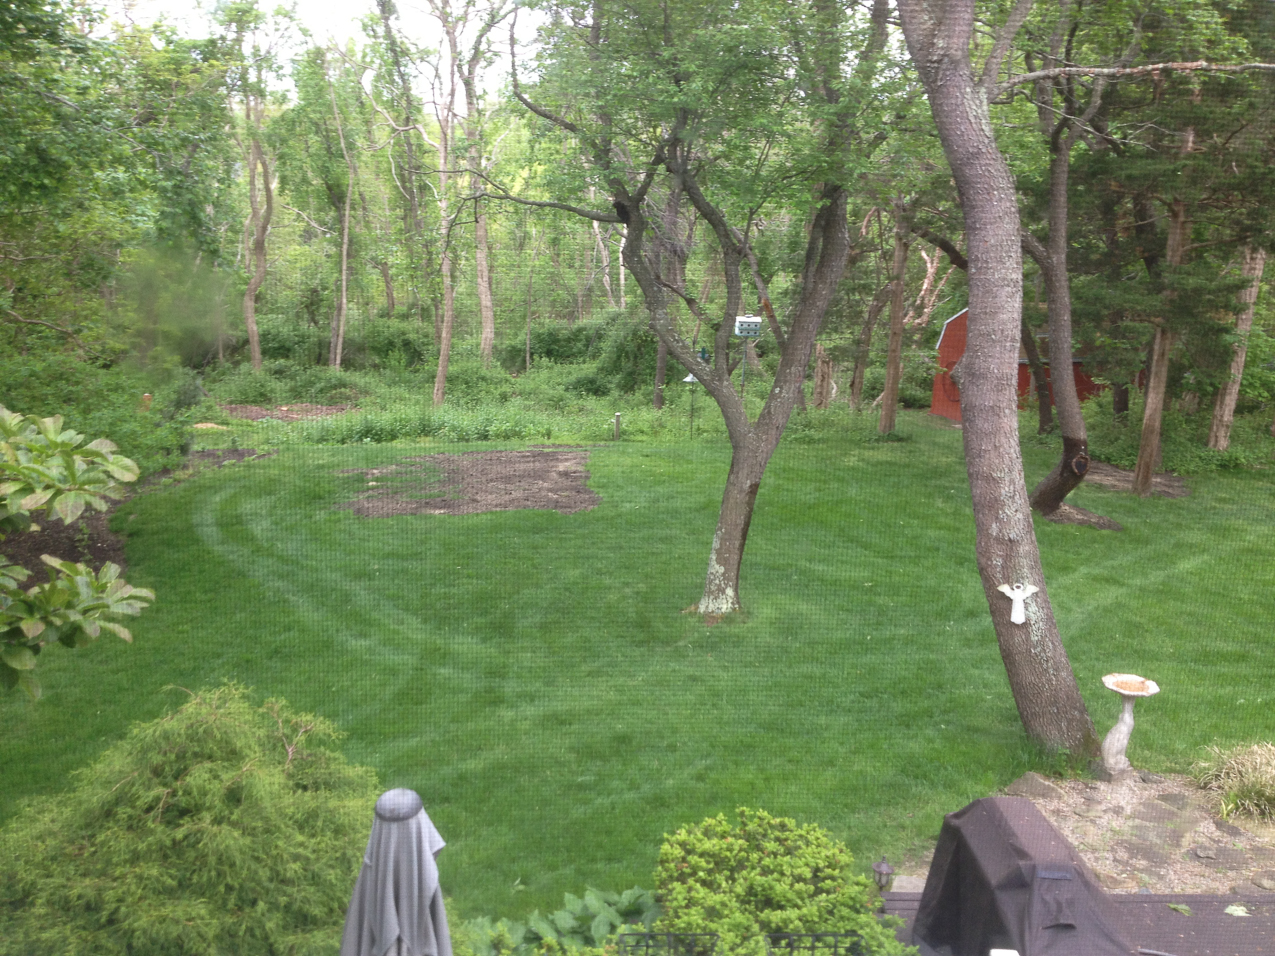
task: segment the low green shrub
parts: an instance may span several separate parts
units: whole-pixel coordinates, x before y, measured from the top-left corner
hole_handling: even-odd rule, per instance
[[[1245,467],[1270,461],[1275,445],[1269,433],[1269,417],[1236,416],[1232,429],[1230,446],[1227,451],[1215,451],[1206,446],[1211,421],[1212,402],[1204,402],[1196,413],[1187,414],[1170,402],[1164,413],[1161,432],[1163,471],[1185,474]],[[1129,412],[1118,415],[1113,412],[1111,392],[1107,390],[1085,402],[1082,406],[1087,428],[1090,453],[1094,458],[1127,469],[1135,468],[1140,443],[1143,408],[1141,396],[1135,392],[1131,396]]]
[[[171,956],[206,954],[336,953],[350,894],[359,870],[377,786],[371,769],[349,765],[336,748],[337,730],[321,717],[293,713],[282,700],[253,705],[242,687],[229,685],[192,695],[182,707],[155,721],[139,724],[79,775],[72,789],[56,798],[31,801],[0,833],[0,955],[23,956],[84,953]]]
[[[602,338],[608,323],[605,319],[576,322],[571,327],[561,322],[534,324],[530,331],[530,347],[533,367],[542,360],[561,364],[579,363],[598,358]],[[526,336],[510,336],[497,350],[497,357],[501,365],[510,372],[525,371],[527,343]]]
[[[65,427],[87,435],[107,438],[117,445],[120,453],[136,462],[143,477],[179,463],[189,443],[189,406],[183,384],[190,376],[179,376],[163,390],[137,372],[126,368],[96,368],[70,356],[52,355],[0,359],[0,405],[37,417],[63,416]],[[149,408],[144,407],[143,395],[148,392],[157,393]]]
[[[223,403],[267,406],[288,403],[343,404],[357,401],[362,392],[358,378],[349,372],[322,365],[306,365],[283,359],[263,361],[262,372],[254,372],[249,364],[215,370],[207,378],[207,389],[216,400]]]
[[[678,933],[718,933],[725,953],[765,954],[765,935],[779,933],[857,933],[865,956],[915,952],[897,941],[891,921],[877,917],[878,896],[870,879],[852,872],[853,859],[848,849],[815,824],[799,825],[791,819],[772,816],[764,811],[739,808],[734,825],[722,814],[667,836],[660,850],[656,873],[656,896],[663,910],[655,928]]]
[[[1219,810],[1222,817],[1227,818],[1235,814],[1275,820],[1275,743],[1260,742],[1227,750],[1215,746],[1207,748],[1208,756],[1194,766],[1193,775],[1200,787],[1219,793]]]
[[[455,956],[543,956],[567,950],[576,956],[598,953],[621,932],[642,932],[651,930],[660,909],[650,890],[634,887],[622,893],[587,889],[582,897],[565,893],[563,909],[542,916],[538,910],[522,921],[504,919],[497,921],[486,918],[464,921],[452,931]]]

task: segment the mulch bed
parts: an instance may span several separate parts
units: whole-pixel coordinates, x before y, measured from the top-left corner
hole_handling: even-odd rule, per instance
[[[366,491],[339,506],[362,517],[383,517],[425,514],[462,514],[525,509],[545,509],[567,514],[594,508],[602,499],[587,487],[587,450],[558,447],[417,456],[380,468],[344,470],[342,474],[358,474],[368,479]]]
[[[1084,485],[1095,485],[1112,490],[1131,492],[1134,472],[1100,461],[1092,461],[1084,479]],[[1187,497],[1190,493],[1183,478],[1169,473],[1153,474],[1151,495],[1173,498]]]

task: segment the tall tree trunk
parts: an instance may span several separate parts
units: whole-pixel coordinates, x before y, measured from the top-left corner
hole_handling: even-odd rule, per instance
[[[816,409],[827,409],[831,403],[832,393],[833,366],[831,358],[822,345],[816,345],[816,362],[815,380],[813,394],[813,403]]]
[[[1024,316],[1021,328],[1022,344],[1027,357],[1037,395],[1038,405],[1038,434],[1047,434],[1053,430],[1052,404],[1047,376],[1037,346],[1035,337]]]
[[[449,208],[450,125],[445,118],[441,125],[438,146],[440,168],[438,172],[439,186],[440,239],[442,250],[440,256],[440,270],[443,288],[441,321],[438,325],[439,354],[431,403],[437,408],[444,404],[452,338],[454,326],[454,302],[455,294],[450,244],[452,223]]]
[[[1177,340],[1177,335],[1160,324],[1155,329],[1145,391],[1144,413],[1139,450],[1132,485],[1132,491],[1143,498],[1151,493],[1153,475],[1160,463],[1161,453],[1161,431],[1166,392],[1170,354]]]
[[[891,282],[882,287],[874,297],[869,306],[856,348],[854,371],[852,375],[850,403],[851,408],[857,411],[861,409],[862,393],[870,351],[871,339],[875,326],[886,303],[890,301],[895,285]]]
[[[490,270],[487,222],[484,206],[480,200],[475,200],[475,264],[477,288],[481,319],[480,350],[481,360],[485,366],[490,366],[492,360],[495,332],[494,305],[492,282]],[[471,180],[471,186],[476,190],[481,188],[481,182],[475,175]]]
[[[892,266],[893,284],[890,306],[890,326],[885,384],[878,427],[879,434],[885,435],[895,431],[898,400],[901,377],[901,358],[903,327],[906,305],[906,269],[909,247],[908,239],[910,235],[907,227],[902,201],[896,201],[894,205],[895,219],[895,232],[893,262]]]
[[[254,128],[249,134],[251,138],[248,168],[250,210],[249,227],[253,268],[243,299],[243,312],[249,343],[251,364],[255,371],[261,371],[262,361],[259,331],[255,315],[257,295],[266,278],[268,267],[266,243],[273,212],[273,194],[270,169],[265,157],[257,132]],[[261,190],[264,194],[264,207],[260,202],[257,181],[257,169],[261,170]],[[219,338],[219,352],[222,344]]]
[[[664,406],[664,390],[666,382],[669,353],[667,345],[663,340],[657,340],[657,348],[656,365],[652,396],[653,408],[661,410]]]
[[[1165,295],[1166,315],[1157,323],[1152,345],[1145,396],[1143,425],[1132,485],[1133,492],[1144,498],[1151,492],[1153,474],[1160,464],[1162,443],[1162,421],[1167,385],[1170,354],[1177,341],[1177,336],[1168,326],[1171,311],[1174,307],[1173,296]],[[1169,219],[1165,258],[1170,271],[1181,266],[1185,260],[1188,226],[1186,202],[1175,199],[1169,205]]]
[[[1045,745],[1095,757],[1099,746],[1058,631],[1043,575],[1026,492],[1017,426],[1016,355],[1020,337],[1022,286],[1020,225],[1014,183],[992,134],[987,86],[976,83],[969,52],[974,26],[974,0],[899,0],[898,7],[907,46],[925,87],[942,144],[952,170],[964,214],[969,255],[969,322],[961,391],[962,433],[976,525],[975,550],[980,576],[1017,708],[1028,735]],[[1010,621],[1011,603],[998,589],[1001,585],[1027,584],[1039,589],[1027,602],[1025,624]],[[1015,30],[1006,28],[996,41],[1007,49]],[[997,64],[991,61],[988,69],[994,81]]]
[[[385,290],[387,305],[387,318],[393,319],[396,305],[393,282],[390,266],[388,260],[383,259],[376,263],[382,276]]]
[[[347,168],[347,180],[341,222],[341,241],[339,287],[338,299],[332,322],[329,356],[329,365],[339,369],[342,364],[344,339],[346,327],[348,300],[348,270],[350,227],[350,215],[355,185],[356,170],[346,146],[340,112],[336,99],[334,86],[330,84],[330,93],[334,116],[343,157]]]
[[[1236,331],[1240,341],[1236,343],[1227,381],[1217,392],[1208,442],[1208,447],[1219,451],[1227,450],[1246,357],[1247,341],[1254,319],[1257,299],[1267,252],[1263,249],[1249,244],[1244,247],[1241,274],[1251,280],[1249,286],[1240,292],[1239,298],[1242,309],[1237,318]]]

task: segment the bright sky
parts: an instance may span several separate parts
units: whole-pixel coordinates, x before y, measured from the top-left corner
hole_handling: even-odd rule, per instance
[[[364,40],[358,19],[374,10],[373,0],[296,0],[295,6],[298,19],[320,41],[335,40],[342,45],[350,38]],[[188,35],[207,35],[209,30],[207,12],[215,6],[215,0],[109,0],[105,6],[113,19],[129,19],[138,23],[149,23],[161,16]],[[421,6],[408,0],[397,3],[400,26],[410,35],[417,40],[433,35],[432,21],[421,11]],[[261,7],[270,9],[270,0],[263,0]]]

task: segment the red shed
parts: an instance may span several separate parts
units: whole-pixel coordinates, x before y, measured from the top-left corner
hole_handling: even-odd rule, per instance
[[[938,360],[942,370],[935,375],[930,412],[957,422],[961,421],[959,388],[948,374],[964,354],[966,346],[968,309],[958,313],[945,322],[937,344]],[[1073,361],[1073,373],[1079,398],[1082,402],[1106,388],[1094,382],[1084,370],[1080,358]],[[1033,388],[1031,370],[1024,351],[1020,348],[1017,382],[1020,407],[1024,407],[1028,396]],[[1051,380],[1048,363],[1044,363],[1047,383]],[[1049,395],[1052,402],[1052,386]]]

